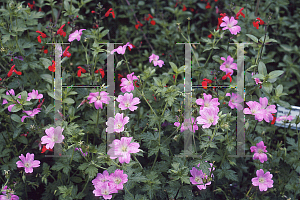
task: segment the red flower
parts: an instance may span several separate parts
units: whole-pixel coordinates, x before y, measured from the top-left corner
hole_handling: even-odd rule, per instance
[[[149,18],[153,19],[154,17],[150,14],[148,14],[148,18]]]
[[[65,25],[64,23],[58,30],[57,33],[58,34],[64,37],[66,36],[66,32],[65,32],[62,30]]]
[[[272,125],[275,123],[276,119],[274,112],[272,115],[273,115],[273,120],[271,122]]]
[[[190,8],[190,11],[194,12],[194,9],[192,8]]]
[[[96,29],[97,27],[98,29],[98,25],[96,25],[92,27]]]
[[[15,65],[13,65],[7,75],[9,78],[11,76],[14,71],[17,75],[21,75],[23,73],[21,72],[20,72],[14,69]]]
[[[98,69],[94,72],[97,73],[101,73],[102,77],[103,78],[105,74],[104,75],[104,70],[100,68],[98,71]]]
[[[204,78],[203,80],[204,80],[202,83],[203,88],[206,89],[208,88],[204,86],[207,86],[208,83],[212,83],[212,80]]]
[[[151,25],[155,25],[157,23],[153,20],[149,23],[151,23]]]
[[[38,30],[39,31],[35,31],[40,34],[42,34],[37,37],[39,43],[41,43],[41,37],[40,39],[41,35],[44,39],[45,38],[48,36],[42,32]]]
[[[45,151],[48,150],[52,152],[53,152],[53,149],[47,149],[45,144],[44,146],[43,144],[42,152],[41,153],[47,152]]]
[[[132,46],[132,48],[136,48],[135,47],[134,45],[130,43]],[[131,51],[131,48],[128,46],[127,46],[130,51]]]
[[[138,30],[139,25],[137,24],[136,23],[135,28]]]
[[[93,11],[92,9],[91,13],[95,13],[94,9]]]
[[[22,134],[19,136],[22,136],[27,137],[28,133],[28,131],[26,134]]]
[[[253,21],[253,26],[257,28],[255,29],[259,29],[259,25],[263,25],[265,22],[259,18],[256,18],[257,21]]]
[[[208,1],[205,8],[208,9],[212,8],[211,7],[210,3]]]
[[[136,86],[137,79],[134,83],[136,87],[140,87],[137,85]]]
[[[156,97],[153,95],[155,94],[151,95],[154,96],[155,101],[156,101]]]
[[[13,58],[11,58],[11,63],[13,60]]]
[[[223,21],[223,19],[226,15],[226,13],[220,13],[220,16],[222,17],[218,18],[218,23],[216,31],[217,30],[218,30],[220,26],[220,25]]]
[[[235,19],[238,19],[241,14],[245,19],[245,15],[246,14],[242,13],[242,10],[245,8],[241,8],[236,15]]]
[[[47,48],[45,51],[44,49],[44,53],[47,54],[48,52]]]
[[[219,0],[214,0],[216,2]]]
[[[258,22],[253,21],[253,26],[257,28],[255,29],[259,29],[259,22],[257,21]]]
[[[68,57],[72,56],[71,55],[70,51],[69,53],[68,50],[70,47],[71,46],[68,46],[63,53],[63,56]]]
[[[40,98],[39,101],[40,104],[37,106],[37,108],[40,108],[42,105],[44,101],[44,98],[41,103],[40,102]]]
[[[108,17],[110,13],[112,14],[113,18],[115,18],[115,14],[113,10],[112,9],[111,7],[105,14],[105,17]]]
[[[78,73],[77,71],[77,76],[80,77],[81,75],[81,73],[86,73],[86,70],[80,66],[76,67],[79,68]]]
[[[178,3],[179,2],[177,2],[174,7],[174,8],[177,7]]]
[[[28,5],[32,10],[34,6],[34,4],[32,4],[28,3]]]
[[[175,75],[173,75],[173,79],[175,80]]]
[[[213,35],[211,34],[207,36],[210,38],[212,38]]]
[[[124,78],[124,76],[120,74],[118,74],[118,80],[121,81],[121,78]]]
[[[230,78],[230,84],[232,81],[232,76],[231,78],[230,73],[227,74],[222,77],[222,80],[225,80],[227,77]]]
[[[183,5],[183,9],[181,10],[186,11],[188,9],[184,6],[186,5]]]
[[[55,62],[56,61],[52,60],[52,65],[48,67],[49,70],[53,72],[55,72]]]
[[[43,9],[39,8],[39,12],[43,11],[41,10]]]

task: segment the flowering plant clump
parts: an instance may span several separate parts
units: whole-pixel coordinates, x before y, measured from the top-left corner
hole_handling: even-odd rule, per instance
[[[300,83],[299,24],[298,25],[300,1],[220,1],[216,0],[124,1],[32,1],[24,2],[11,0],[1,3],[0,22],[1,41],[0,52],[0,100],[2,104],[0,115],[0,199],[39,199],[43,200],[62,199],[115,199],[183,200],[214,199],[300,199],[300,140],[299,87]]]

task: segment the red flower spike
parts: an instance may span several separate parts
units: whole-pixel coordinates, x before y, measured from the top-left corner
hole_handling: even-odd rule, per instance
[[[136,23],[135,28],[138,30],[139,25],[137,24]]]
[[[144,25],[139,22],[141,21],[137,21],[137,24],[138,22],[139,26],[143,26]]]
[[[153,19],[154,17],[150,14],[148,14],[149,18]]]
[[[177,7],[178,3],[179,2],[177,2],[174,7],[175,9]]]
[[[41,37],[40,39],[41,35],[40,34],[37,38],[39,43],[41,43]]]
[[[93,10],[90,12],[94,14],[96,12]]]
[[[11,59],[11,63],[13,61],[12,57]]]
[[[273,120],[271,122],[272,125],[275,124],[276,119],[275,114],[271,114],[273,115]]]
[[[65,25],[64,23],[58,30],[57,33],[58,34],[64,37],[66,36],[66,33],[62,30]]]
[[[181,10],[186,11],[188,9],[184,6],[186,5],[183,5],[183,9]]]
[[[14,69],[15,65],[13,65],[7,75],[9,78],[11,76],[14,71],[17,75],[21,75],[23,73],[21,72],[20,72]]]
[[[241,14],[245,19],[245,15],[246,14],[242,13],[242,10],[245,8],[241,8],[236,15],[235,19],[238,19]]]
[[[136,48],[135,47],[134,45],[130,43],[132,46],[132,48]],[[131,51],[131,48],[128,46],[127,46],[130,51]]]
[[[33,1],[33,4],[35,4],[35,1]]]
[[[37,108],[40,108],[42,105],[44,101],[44,98],[41,103],[40,102],[40,98],[39,101],[40,104],[37,106]]]
[[[121,81],[121,78],[124,78],[124,76],[120,74],[118,74],[118,80]]]
[[[39,12],[43,11],[41,10],[43,9],[39,8]]]
[[[67,23],[70,24],[70,22]]]
[[[212,8],[211,7],[210,3],[208,1],[205,8],[208,9]]]
[[[47,48],[45,51],[44,49],[44,54],[47,54],[48,52]]]
[[[140,87],[137,85],[136,86],[137,79],[134,83],[136,87]]]
[[[216,2],[219,0],[214,0]]]
[[[230,78],[230,84],[232,81],[232,76],[231,78],[230,73],[227,74],[222,77],[222,80],[225,80],[227,77]]]
[[[108,17],[110,13],[112,14],[113,18],[115,18],[115,14],[113,10],[112,9],[111,7],[105,14],[105,17]]]
[[[105,74],[103,69],[100,68],[98,71],[98,69],[94,72],[97,73],[101,73],[102,77],[103,78]]]
[[[258,20],[260,25],[263,25],[264,23],[264,21],[259,18],[255,19]]]
[[[203,89],[207,89],[208,88],[204,86],[207,86],[207,82],[205,81],[202,82]]]
[[[41,37],[46,38],[48,36],[42,32],[38,30],[36,32],[42,35],[39,36],[43,36]]]
[[[28,2],[28,6],[32,9],[33,9],[34,5],[29,3]]]
[[[155,25],[157,23],[153,20],[149,23],[151,23],[151,25]]]
[[[52,60],[52,65],[48,67],[49,70],[53,72],[55,72],[55,62],[56,61]]]
[[[190,8],[190,11],[194,12],[194,9],[192,8]]]
[[[213,35],[211,34],[207,36],[210,38],[212,38]]]
[[[173,79],[175,80],[175,75],[173,75]]]
[[[257,21],[258,22],[253,21],[253,26],[257,29],[259,29],[259,22]]]
[[[46,151],[47,150],[48,150],[52,152],[53,152],[53,149],[47,149],[46,146],[47,145],[43,145],[42,152],[40,153],[45,153]]]

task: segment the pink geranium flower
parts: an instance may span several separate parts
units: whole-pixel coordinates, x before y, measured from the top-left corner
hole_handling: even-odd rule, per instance
[[[133,81],[134,80],[138,79],[137,77],[133,75],[134,73],[133,71],[132,73],[127,75],[127,80],[126,78],[122,78],[121,81],[120,87],[121,86],[122,86],[121,90],[123,93],[128,92],[130,92],[134,90]]]
[[[272,113],[277,113],[276,107],[277,106],[273,105],[268,106],[268,101],[267,97],[262,98],[261,96],[260,98],[261,112],[265,113],[261,116],[261,120],[263,118],[265,121],[269,123],[271,119],[272,122],[273,118]]]
[[[273,186],[273,182],[272,178],[273,176],[269,171],[265,173],[264,173],[263,169],[259,169],[261,170],[257,170],[256,173],[257,177],[256,178],[252,178],[252,185],[255,186],[259,186],[259,190],[262,191],[267,191],[268,188],[272,188]]]
[[[153,54],[149,57],[149,60],[150,63],[153,61],[154,66],[160,65],[159,66],[161,69],[162,65],[164,65],[164,61],[160,60],[159,59],[158,61],[159,57],[160,56]]]
[[[114,54],[116,51],[118,54],[122,54],[123,55],[124,54],[127,47],[128,45],[131,49],[132,48],[134,47],[128,42],[127,44],[123,46],[119,46],[118,48],[111,51],[111,54]]]
[[[112,197],[113,196],[109,194],[116,193],[118,193],[118,190],[112,185],[108,182],[105,182],[104,184],[94,190],[93,191],[94,195],[97,196],[103,196],[104,199],[111,199]]]
[[[123,170],[117,169],[116,170],[116,171],[110,175],[109,180],[111,181],[112,185],[113,186],[118,190],[123,190],[123,184],[127,182],[128,180],[128,176],[127,174],[123,174]]]
[[[26,153],[26,159],[22,153],[21,156],[18,157],[22,160],[16,162],[18,168],[19,167],[24,167],[25,169],[25,173],[32,173],[33,171],[33,167],[39,167],[40,165],[40,161],[36,160],[34,160],[34,154]]]
[[[34,88],[31,93],[28,93],[27,101],[30,101],[32,99],[42,99],[43,98],[43,94],[38,94],[38,90],[34,90]]]
[[[45,130],[47,136],[43,136],[41,139],[41,144],[46,144],[46,148],[51,149],[54,147],[55,143],[62,143],[64,136],[63,137],[62,133],[64,129],[59,126],[55,128],[54,127],[50,127],[50,128]]]
[[[69,37],[68,41],[71,42],[76,39],[79,41],[80,41],[82,33],[83,30],[87,30],[85,29],[79,29],[81,30],[76,30],[76,31],[69,35]]]
[[[119,133],[125,130],[124,129],[125,123],[126,125],[129,121],[129,117],[125,116],[127,117],[123,117],[123,113],[119,114],[121,113],[117,113],[115,116],[114,123],[114,131]]]
[[[12,89],[8,91],[7,90],[6,95],[8,95],[11,96],[9,95],[15,96],[15,93],[13,89]],[[15,107],[13,106],[17,104],[11,104],[13,105],[9,105],[8,108],[9,112],[11,112],[12,107]],[[9,102],[5,99],[3,99],[3,101],[2,105],[6,104]],[[18,98],[21,99],[21,95],[19,95]],[[17,101],[20,105],[20,102],[18,100]]]
[[[117,101],[120,103],[119,106],[120,109],[123,110],[129,109],[129,110],[133,111],[137,109],[138,107],[134,105],[136,105],[140,103],[140,99],[137,97],[133,98],[133,94],[131,93],[125,93],[124,96],[120,95],[118,97],[116,100]]]
[[[26,115],[21,118],[21,121],[24,122],[24,119],[28,117],[34,118],[34,116],[40,112],[42,111],[40,111],[41,109],[40,108],[36,108],[31,111],[22,111],[24,112],[29,116],[26,116]]]
[[[276,121],[283,121],[281,120],[286,121],[292,121],[293,120],[293,116],[289,116],[285,115],[283,116],[281,116],[276,119]]]
[[[216,125],[218,122],[219,117],[218,116],[219,108],[217,107],[212,107],[210,108],[205,108],[202,110],[200,110],[200,116],[197,117],[197,123],[200,124],[205,124],[201,127],[204,128],[208,128],[212,125]]]
[[[211,181],[208,182],[204,184],[203,181],[204,180],[206,179],[207,181],[208,176],[205,174],[204,174],[202,170],[199,170],[194,167],[193,167],[191,171],[190,169],[190,172],[192,176],[191,178],[190,176],[190,182],[195,185],[196,184],[199,190],[206,189],[207,184],[208,185],[211,185]],[[216,168],[211,169],[210,167],[209,169],[210,171],[215,169]],[[212,162],[211,164],[210,162],[211,167],[213,166]],[[211,174],[211,177],[213,177],[213,174]],[[198,165],[199,168],[200,164],[200,162]],[[206,160],[205,162],[207,162]]]
[[[234,26],[239,22],[233,18],[235,17],[231,17],[230,20],[228,16],[226,16],[221,20],[225,21],[221,23],[220,26],[225,28],[221,29],[224,30],[225,30],[229,29],[230,33],[236,35],[241,31],[241,27],[239,26]]]
[[[245,108],[243,112],[245,113],[243,114],[251,114],[255,116],[255,120],[262,121],[263,119],[263,115],[266,114],[264,110],[261,109],[261,104],[260,104],[257,102],[254,101],[250,101],[245,103],[249,106],[249,108]]]
[[[180,125],[181,125],[181,131],[182,132],[183,132],[188,129],[192,132],[194,132],[194,134],[197,129],[198,131],[198,126],[196,122],[195,123],[195,118],[193,117],[190,118],[192,119],[185,119],[183,123],[180,124],[178,116],[176,116],[178,121],[179,122],[175,122],[174,124],[176,127],[180,127]]]
[[[103,174],[99,173],[98,173],[96,178],[93,180],[92,181],[92,182],[95,187],[95,188],[99,188],[105,183],[111,182],[110,181],[110,176],[107,170],[106,170],[102,172],[104,173]]]
[[[0,195],[0,200],[19,200],[19,198],[16,194],[15,196],[14,193],[11,189],[6,189],[8,188],[7,185],[3,187],[3,191],[1,192],[5,195]]]
[[[228,104],[231,109],[237,108],[235,109],[240,110],[244,109],[243,108],[243,107],[240,103],[244,102],[244,100],[240,95],[236,93],[232,93],[232,95],[229,93],[227,93],[226,96],[230,96],[231,97],[229,102]]]
[[[110,98],[109,96],[108,98],[108,93],[104,91],[101,91],[99,96],[99,92],[91,93],[90,94],[88,98],[86,99],[90,100],[89,104],[94,103],[96,109],[100,109],[99,108],[103,109],[103,107],[102,103],[109,104]]]
[[[200,111],[204,109],[204,108],[219,107],[217,106],[221,104],[218,102],[218,98],[216,98],[212,99],[212,95],[208,95],[205,93],[203,93],[204,99],[200,99],[202,98],[196,100],[196,103],[201,106],[200,109]]]
[[[264,142],[262,141],[258,143],[257,142],[256,146],[251,146],[250,148],[251,152],[255,152],[254,156],[253,157],[254,160],[259,159],[261,163],[264,163],[264,161],[267,161],[267,155],[263,152],[267,152],[266,147],[265,145],[264,147]]]
[[[111,156],[110,157],[111,159],[115,159],[118,158],[114,156],[118,156],[120,164],[125,162],[128,164],[130,161],[130,153],[136,153],[140,151],[140,149],[137,149],[141,146],[137,143],[130,143],[132,139],[132,137],[122,137],[121,140],[115,139],[112,144],[108,145],[111,147],[113,147],[106,153]]]
[[[232,62],[234,62],[234,59],[230,56],[228,56],[227,59],[223,57],[220,58],[224,61],[226,61],[220,66],[220,70],[224,71],[224,73],[225,71],[227,75],[229,72],[231,76],[233,73],[233,69],[237,70],[237,64]]]

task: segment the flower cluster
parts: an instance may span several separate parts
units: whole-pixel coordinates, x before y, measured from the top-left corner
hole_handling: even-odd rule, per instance
[[[182,124],[178,121],[180,121],[178,116],[176,116],[177,118],[177,122],[176,122],[173,124],[177,127],[180,127],[181,125],[181,132],[185,132],[184,131],[189,129],[190,131],[195,133],[196,130],[198,130],[198,127],[195,121],[195,119],[196,118],[192,117],[189,119],[184,119],[184,122]]]
[[[193,185],[197,185],[197,186],[199,190],[206,189],[207,184],[208,185],[211,185],[211,181],[209,181],[213,175],[212,173],[210,178],[201,170],[199,170],[194,167],[190,171],[192,177],[190,177],[190,181]],[[209,163],[212,168],[209,168],[209,171],[215,170],[212,163]],[[198,167],[200,166],[200,162],[197,166]],[[206,160],[205,162],[207,162]]]
[[[128,180],[128,176],[127,174],[123,174],[123,170],[117,169],[116,168],[115,172],[109,175],[108,171],[106,170],[102,173],[104,174],[98,173],[97,176],[92,182],[95,188],[96,189],[92,191],[95,195],[96,196],[103,196],[104,199],[111,199],[113,193],[118,193],[118,190],[123,190],[123,184],[127,182]]]
[[[81,150],[80,151],[84,157],[86,157],[88,153],[89,152],[83,153],[83,152],[81,148],[75,148],[75,151]]]
[[[231,76],[233,73],[233,69],[237,70],[237,64],[232,62],[235,60],[230,56],[229,57],[228,55],[227,60],[223,57],[221,57],[221,61],[222,60],[226,61],[220,66],[220,70],[224,71],[227,75],[229,73]]]
[[[235,94],[236,93],[229,94],[231,93],[226,93],[226,96],[230,96],[231,97],[229,102],[228,105],[231,109],[237,108],[235,109],[240,110],[244,109],[243,108],[243,107],[240,103],[244,102],[243,98],[238,94],[237,93]]]
[[[19,200],[19,197],[16,195],[14,195],[14,192],[6,186],[4,186],[2,190],[3,195],[0,195],[0,200]]]
[[[250,148],[251,152],[255,152],[253,158],[254,160],[259,159],[261,163],[264,163],[264,161],[267,161],[267,155],[263,152],[267,152],[266,147],[265,145],[264,147],[264,142],[262,141],[258,143],[257,142],[256,146],[251,146]]]

